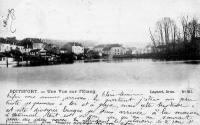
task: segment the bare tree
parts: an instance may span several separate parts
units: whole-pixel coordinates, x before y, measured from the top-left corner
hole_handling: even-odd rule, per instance
[[[188,35],[190,39],[191,40],[195,38],[196,36],[197,38],[198,28],[198,20],[195,18],[193,18],[189,23],[187,29],[188,27]]]
[[[188,16],[183,16],[181,19],[182,28],[183,38],[184,41],[187,41],[187,34],[188,20]]]
[[[199,54],[200,50],[199,47],[200,45],[199,40],[200,34],[200,23],[199,23],[197,18],[190,18],[190,20],[188,16],[183,16],[181,19],[181,27],[178,27],[175,21],[168,17],[163,18],[160,20],[156,22],[156,27],[154,31],[153,29],[153,32],[149,29],[151,40],[153,41],[153,45],[155,49],[157,52],[155,56],[159,58],[170,59],[198,59],[200,58]]]
[[[156,53],[157,52],[156,48],[157,44],[156,46],[156,41],[152,33],[150,27],[149,29],[150,37],[153,43],[153,52]]]
[[[163,27],[161,22],[159,20],[156,24],[159,36],[160,40],[158,41],[159,43],[158,42],[159,46],[161,42],[162,45],[164,45],[164,40],[163,35],[164,37],[163,31]]]

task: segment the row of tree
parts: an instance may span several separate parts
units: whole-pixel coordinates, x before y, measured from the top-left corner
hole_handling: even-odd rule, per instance
[[[150,35],[150,37],[152,41],[152,46],[153,54],[154,58],[162,59],[177,60],[196,59],[200,59],[200,23],[199,23],[197,18],[189,18],[189,16],[183,16],[179,22],[180,23],[176,23],[172,18],[166,17],[158,21],[157,20],[156,26],[154,30],[149,29]]]

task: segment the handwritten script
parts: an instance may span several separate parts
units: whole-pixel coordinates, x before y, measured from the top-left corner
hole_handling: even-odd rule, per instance
[[[183,125],[190,124],[195,124],[199,123],[198,119],[200,119],[200,114],[198,111],[198,103],[197,98],[198,98],[192,90],[183,90],[179,91],[167,90],[150,90],[147,92],[142,93],[138,93],[133,90],[109,90],[105,91],[89,90],[13,90],[13,89],[8,92],[7,96],[5,113],[5,123],[8,124],[64,124],[87,125],[91,124],[106,125],[148,125],[183,124]]]
[[[13,21],[16,19],[15,14],[15,10],[13,9],[8,9],[8,12],[6,17],[3,21],[3,26],[6,27],[7,27],[9,19],[10,19],[10,23],[9,28],[11,33],[12,33],[16,32],[16,28],[13,28]]]

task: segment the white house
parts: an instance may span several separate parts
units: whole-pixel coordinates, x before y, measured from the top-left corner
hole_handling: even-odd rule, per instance
[[[44,48],[44,44],[42,43],[35,43],[37,42],[33,43],[33,49],[43,49]]]
[[[110,54],[113,55],[123,55],[127,52],[126,51],[124,47],[112,47],[110,50]]]
[[[73,45],[72,48],[72,52],[78,55],[79,54],[83,54],[84,52],[84,47],[77,45]]]
[[[8,44],[0,43],[0,52],[4,52],[8,51],[6,52],[13,50],[19,49],[20,52],[24,53],[25,51],[24,47],[23,46],[19,46],[12,44]]]
[[[24,46],[17,46],[17,47],[21,53],[22,53],[26,52],[24,48]]]
[[[0,52],[4,52],[12,50],[11,49],[11,45],[9,44],[0,43]]]

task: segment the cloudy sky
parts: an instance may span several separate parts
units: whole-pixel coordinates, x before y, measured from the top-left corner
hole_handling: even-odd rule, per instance
[[[157,20],[161,19],[163,17],[170,17],[178,21],[182,15],[189,15],[198,17],[200,14],[200,0],[0,0],[0,37],[15,36],[19,39],[22,39],[26,37],[32,37],[47,38],[67,40],[87,40],[96,41],[100,43],[111,43],[116,42],[129,45],[142,45],[150,42],[148,30],[149,28],[154,26]],[[9,8],[13,8],[15,11],[16,20],[13,21],[13,25],[16,29],[16,33],[12,33],[9,31],[9,27],[2,27],[2,21],[6,16]]]

